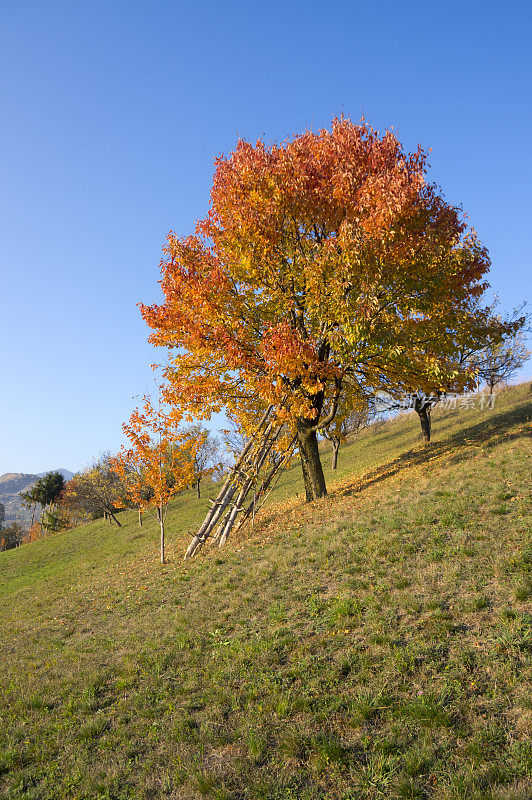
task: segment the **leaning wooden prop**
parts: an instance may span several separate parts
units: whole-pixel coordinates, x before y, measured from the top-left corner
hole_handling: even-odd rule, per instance
[[[248,441],[202,524],[187,548],[185,559],[193,557],[211,536],[212,545],[223,546],[231,532],[235,535],[252,516],[253,520],[260,504],[265,498],[274,480],[290,461],[296,441],[296,436],[292,439],[265,472],[264,470],[268,456],[280,441],[283,425],[275,413],[274,406],[269,405],[258,425],[255,433]],[[250,503],[245,506],[251,492],[254,496]]]

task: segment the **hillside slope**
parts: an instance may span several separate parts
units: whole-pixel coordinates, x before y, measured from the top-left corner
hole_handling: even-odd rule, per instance
[[[0,503],[4,505],[5,509],[5,524],[7,525],[13,522],[19,522],[29,528],[33,516],[33,511],[23,506],[20,496],[20,492],[27,491],[37,480],[40,477],[46,473],[35,474],[19,473],[5,473],[0,476]],[[61,472],[66,480],[69,480],[74,474],[68,470],[62,468],[56,471]],[[40,514],[37,513],[37,520]]]
[[[313,798],[351,800],[375,798],[494,799],[529,800],[532,796],[532,540],[530,524],[531,393],[528,384],[501,393],[494,410],[438,410],[434,415],[434,440],[428,448],[420,448],[417,420],[406,414],[340,451],[340,468],[328,498],[308,506],[303,505],[297,467],[287,472],[251,537],[185,564],[180,560],[189,536],[205,512],[206,502],[182,495],[170,513],[170,564],[158,565],[155,525],[138,528],[133,518],[119,530],[100,522],[0,555],[0,593],[4,623],[0,654],[0,797],[65,799],[232,798]]]

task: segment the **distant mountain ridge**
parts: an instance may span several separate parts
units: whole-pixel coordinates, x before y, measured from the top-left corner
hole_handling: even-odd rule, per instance
[[[24,508],[21,501],[20,493],[30,488],[39,478],[46,474],[46,472],[37,474],[17,473],[6,473],[0,476],[0,502],[5,508],[5,516],[4,525],[8,525],[13,522],[19,522],[26,526],[30,525],[33,514],[32,509]],[[47,470],[60,472],[66,480],[70,479],[75,473],[63,468],[55,470]]]

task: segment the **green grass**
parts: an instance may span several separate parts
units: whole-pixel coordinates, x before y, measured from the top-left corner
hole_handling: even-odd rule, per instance
[[[406,414],[340,450],[340,465],[328,498],[308,506],[303,505],[297,467],[286,473],[251,535],[216,551],[207,549],[193,563],[181,561],[189,536],[204,514],[207,502],[182,495],[169,513],[169,564],[158,564],[156,524],[138,527],[132,514],[121,529],[99,522],[0,555],[1,642],[0,647],[0,797],[57,800],[180,798],[364,800],[372,798],[423,798],[433,800],[529,800],[532,796],[532,542],[530,527],[531,388],[526,384],[502,392],[493,411],[435,411],[433,443],[421,448],[417,420]]]

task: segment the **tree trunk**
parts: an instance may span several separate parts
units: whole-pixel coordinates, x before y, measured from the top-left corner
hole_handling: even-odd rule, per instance
[[[165,554],[164,517],[162,512],[162,508],[159,506],[157,509],[157,514],[160,526],[160,555],[161,563],[165,565]]]
[[[340,444],[340,439],[334,436],[331,440],[333,449],[332,453],[332,457],[331,466],[333,471],[337,469],[338,455]]]
[[[299,450],[301,462],[303,481],[305,490],[306,502],[312,502],[314,498],[310,476],[305,463],[302,452],[301,447]]]
[[[142,527],[143,523],[142,516],[142,512],[140,508],[138,511],[138,523],[139,527]]]
[[[431,434],[430,405],[425,405],[420,401],[416,399],[415,406],[415,410],[419,416],[423,438],[426,443],[430,442]]]
[[[112,524],[112,521],[114,521],[118,527],[121,527],[121,524],[112,511],[108,509],[107,509],[103,512],[106,514],[110,524]]]
[[[308,472],[308,479],[312,493],[312,499],[318,499],[327,495],[327,490],[319,453],[317,435],[313,422],[305,419],[299,419],[297,425],[298,439],[303,471],[303,476],[305,481],[305,472]],[[309,493],[306,488],[307,502],[309,499]]]
[[[201,478],[200,476],[197,480],[196,487],[197,494],[197,498],[200,499],[200,484]]]

